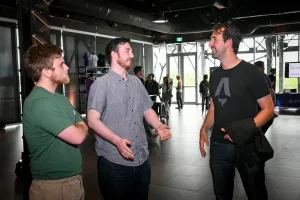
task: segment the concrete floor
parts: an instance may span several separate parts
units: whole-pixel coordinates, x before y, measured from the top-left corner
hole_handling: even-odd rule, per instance
[[[152,169],[152,175],[150,189],[149,200],[195,200],[199,199],[210,200],[214,199],[212,182],[210,170],[208,165],[209,157],[201,158],[199,148],[199,129],[203,122],[203,116],[201,110],[201,106],[189,105],[184,106],[183,110],[175,110],[176,105],[171,105],[170,124],[173,135],[172,139],[162,142],[157,138],[151,138],[149,142],[150,158]],[[269,200],[300,200],[300,128],[296,126],[300,123],[300,116],[294,115],[279,115],[274,122],[266,134],[275,151],[275,157],[266,163],[266,180],[269,196]],[[0,200],[26,200],[23,196],[26,191],[26,181],[16,177],[14,173],[16,163],[19,159],[23,150],[22,133],[22,126],[12,127],[0,132]],[[94,136],[92,135],[80,146],[83,156],[83,177],[87,200],[102,200],[101,194],[97,184],[96,155],[94,148]],[[236,173],[234,196],[234,200],[243,200],[247,199],[238,173]]]

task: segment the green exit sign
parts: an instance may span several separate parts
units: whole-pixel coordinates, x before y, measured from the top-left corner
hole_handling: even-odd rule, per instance
[[[183,38],[181,37],[177,37],[176,40],[178,42],[182,42],[183,40]]]

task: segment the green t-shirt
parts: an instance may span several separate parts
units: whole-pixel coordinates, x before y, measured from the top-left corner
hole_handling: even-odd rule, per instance
[[[41,87],[35,86],[24,102],[23,123],[24,134],[29,150],[31,172],[34,179],[43,180],[54,180],[73,176],[82,172],[82,159],[80,151],[77,145],[70,144],[58,138],[58,134],[68,127],[82,120],[79,114],[74,109],[74,108],[66,97],[61,94],[57,93],[54,94]]]

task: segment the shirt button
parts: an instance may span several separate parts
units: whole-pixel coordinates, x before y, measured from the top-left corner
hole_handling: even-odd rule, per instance
[[[136,122],[133,123],[136,124]]]
[[[131,99],[131,97],[128,98]]]
[[[132,111],[133,111],[133,110],[132,109]]]

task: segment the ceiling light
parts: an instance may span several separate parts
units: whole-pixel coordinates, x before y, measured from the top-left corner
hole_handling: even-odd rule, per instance
[[[168,21],[169,20],[160,19],[156,19],[158,20],[154,20],[153,23],[167,23]]]
[[[216,0],[214,4],[212,5],[219,9],[223,9],[226,8],[226,7],[228,3],[224,0]]]

